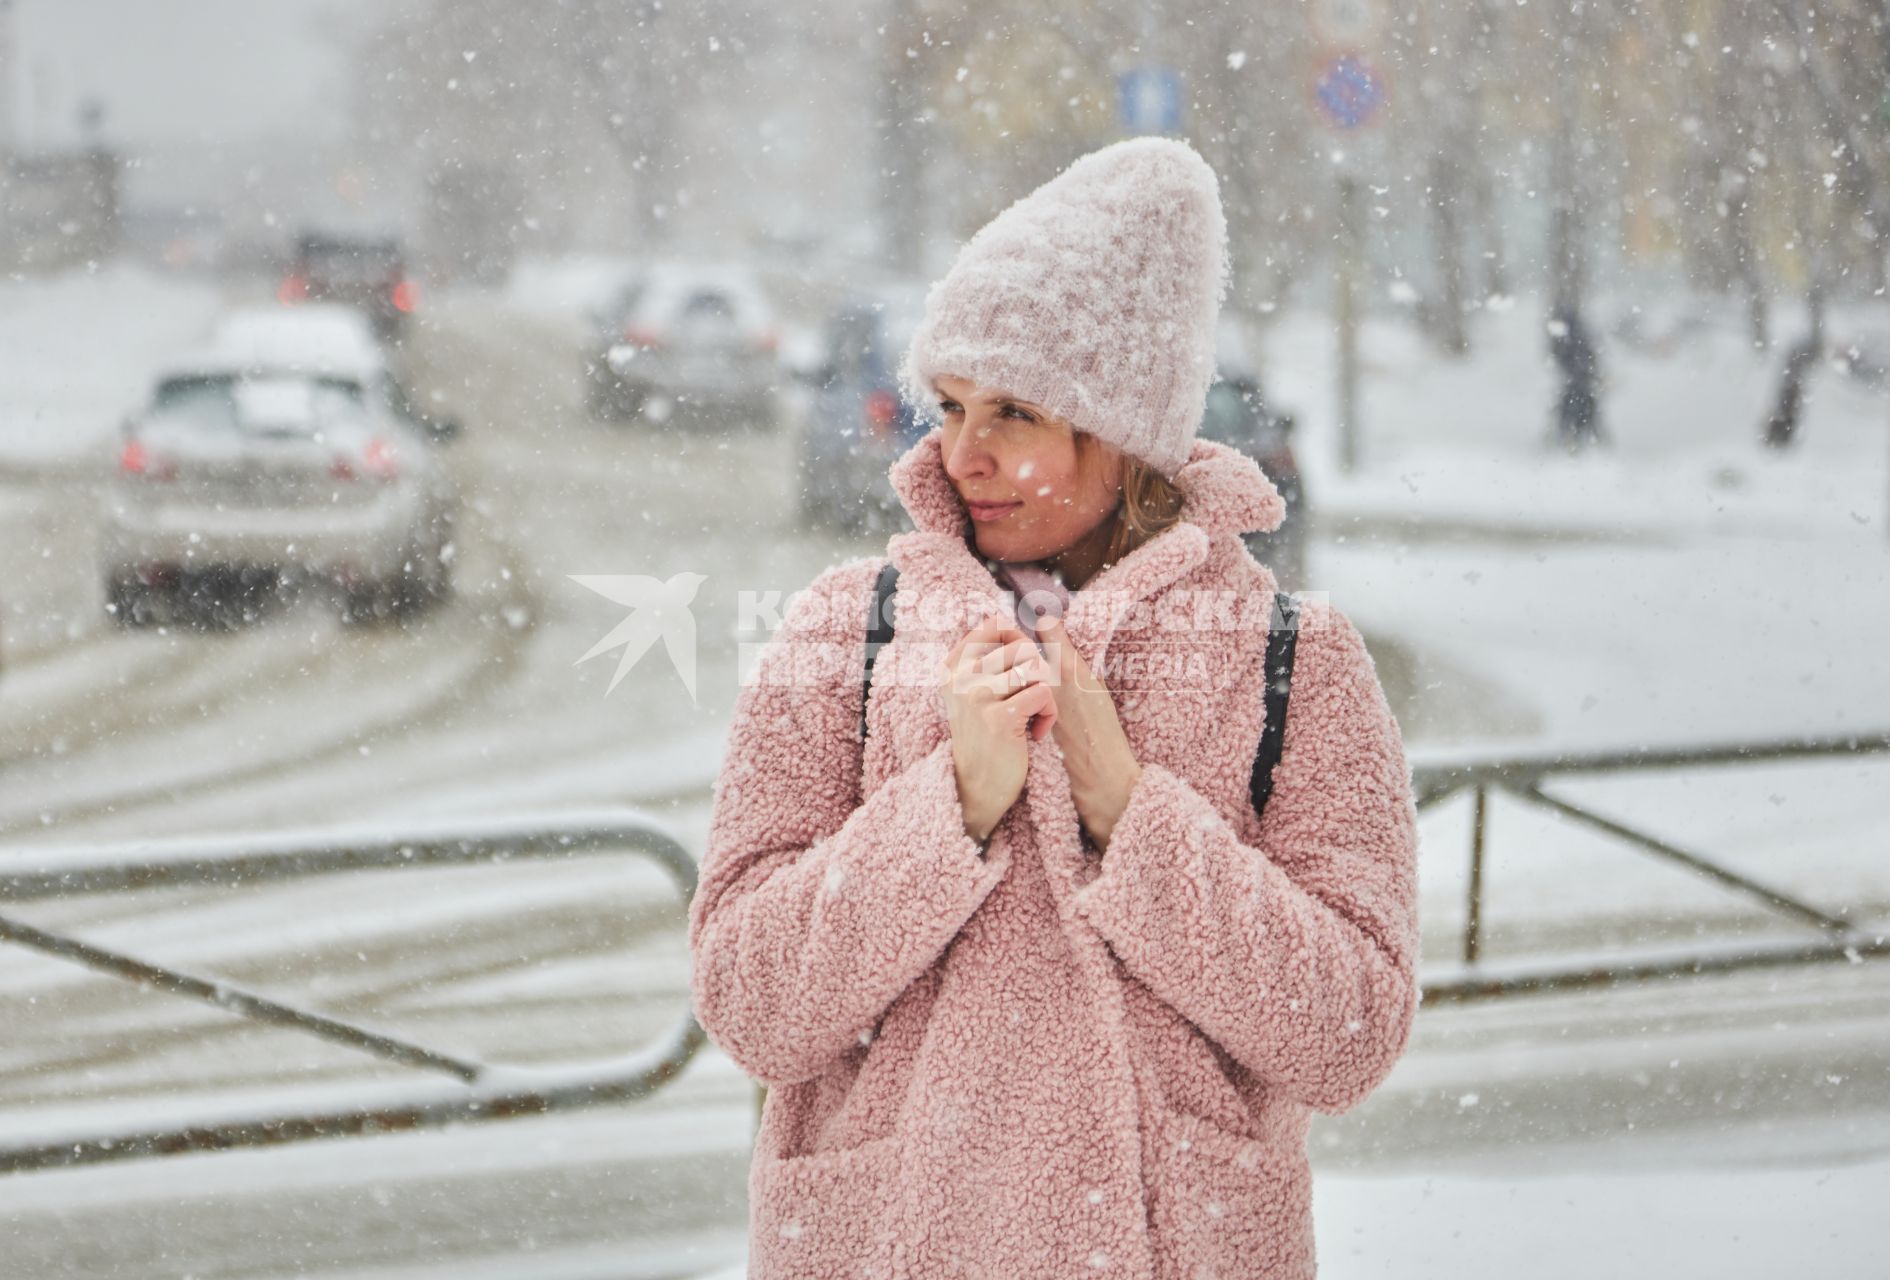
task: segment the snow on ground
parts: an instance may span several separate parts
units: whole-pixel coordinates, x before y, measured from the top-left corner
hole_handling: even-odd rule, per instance
[[[1527,302],[1477,315],[1471,357],[1457,364],[1432,353],[1408,327],[1377,318],[1363,330],[1362,469],[1350,477],[1339,471],[1330,325],[1317,313],[1283,315],[1268,338],[1269,395],[1304,423],[1295,449],[1319,524],[1309,581],[1371,634],[1396,638],[1417,652],[1433,698],[1503,703],[1507,730],[1482,729],[1474,707],[1442,734],[1406,738],[1414,760],[1439,751],[1637,748],[1890,732],[1890,666],[1879,657],[1890,626],[1890,401],[1829,365],[1817,370],[1796,449],[1778,455],[1758,443],[1783,353],[1803,318],[1781,308],[1773,353],[1754,357],[1737,306],[1665,357],[1604,343],[1605,423],[1613,448],[1575,459],[1544,447],[1555,383],[1536,306]],[[1883,853],[1890,755],[1553,782],[1548,789],[1827,902],[1890,901],[1890,860]],[[1498,918],[1695,911],[1727,898],[1693,877],[1513,801],[1496,800],[1489,897]],[[1467,868],[1468,804],[1458,799],[1426,817],[1424,875],[1426,922],[1455,927]],[[1869,324],[1871,308],[1836,309],[1833,332]],[[1599,303],[1603,317],[1630,304]]]
[[[1321,1280],[1514,1280],[1588,1280],[1601,1275],[1766,1280],[1782,1275],[1833,1278],[1873,1274],[1881,1252],[1863,1225],[1890,1195],[1890,1159],[1827,1169],[1762,1169],[1652,1172],[1609,1169],[1508,1178],[1447,1174],[1390,1178],[1322,1178],[1315,1181],[1316,1244]],[[701,1280],[744,1280],[744,1267],[707,1273]],[[572,1271],[561,1274],[603,1277],[606,1271]]]
[[[1867,1226],[1890,1194],[1890,1158],[1819,1167],[1637,1169],[1645,1148],[1624,1144],[1613,1152],[1561,1153],[1575,1168],[1371,1177],[1322,1175],[1313,1182],[1316,1246],[1321,1280],[1591,1280],[1595,1276],[1713,1277],[1717,1280],[1768,1280],[1781,1275],[1837,1279],[1878,1273],[1881,1243]],[[704,1274],[701,1280],[743,1280],[745,1269],[738,1265]],[[606,1271],[573,1271],[561,1274],[603,1277]],[[497,1272],[508,1280],[528,1274],[523,1270]]]
[[[78,270],[47,278],[0,280],[0,466],[44,465],[79,460],[108,446],[124,417],[142,403],[152,372],[166,360],[190,349],[204,338],[220,305],[220,289],[212,282],[162,274],[125,263],[111,263],[94,271]]]
[[[1805,323],[1791,306],[1778,309],[1772,350],[1752,352],[1737,303],[1721,303],[1713,323],[1666,354],[1640,351],[1601,337],[1603,425],[1612,447],[1575,459],[1545,448],[1558,378],[1547,352],[1540,305],[1521,299],[1511,306],[1475,313],[1470,357],[1458,362],[1439,355],[1409,326],[1388,315],[1373,318],[1362,329],[1361,471],[1349,477],[1340,472],[1334,377],[1334,336],[1322,313],[1292,311],[1275,323],[1266,344],[1269,395],[1303,422],[1297,458],[1323,510],[1427,522],[1491,522],[1505,529],[1594,532],[1618,536],[1736,531],[1792,535],[1864,533],[1882,547],[1890,541],[1890,402],[1827,361],[1812,378],[1797,447],[1777,454],[1759,443],[1786,350]],[[1829,326],[1835,334],[1868,322],[1872,307],[1835,307]],[[1603,300],[1594,307],[1598,319],[1625,310],[1628,300]]]
[[[1830,1167],[1645,1170],[1635,1168],[1645,1150],[1625,1143],[1605,1167],[1565,1173],[1538,1170],[1523,1176],[1448,1174],[1386,1178],[1328,1178],[1315,1181],[1315,1213],[1321,1276],[1328,1280],[1394,1276],[1398,1280],[1583,1280],[1600,1275],[1661,1277],[1712,1276],[1719,1280],[1767,1280],[1775,1276],[1838,1277],[1870,1274],[1881,1265],[1880,1243],[1865,1226],[1890,1194],[1890,1158]]]
[[[1776,457],[1756,444],[1782,351],[1755,360],[1730,303],[1723,322],[1664,358],[1603,344],[1610,451],[1575,460],[1542,448],[1553,387],[1536,308],[1480,313],[1472,358],[1454,365],[1425,350],[1404,326],[1376,319],[1365,329],[1363,471],[1346,477],[1335,468],[1330,333],[1321,315],[1285,314],[1269,339],[1269,392],[1303,424],[1297,450],[1319,519],[1310,581],[1370,633],[1414,651],[1432,699],[1462,697],[1465,710],[1407,738],[1412,755],[1470,748],[1612,747],[1890,730],[1890,665],[1879,661],[1890,606],[1890,403],[1827,367],[1814,381],[1799,449]],[[1867,1274],[1877,1261],[1867,1215],[1890,1189],[1890,1128],[1873,1111],[1833,1106],[1828,1120],[1691,1135],[1622,1133],[1610,1144],[1519,1143],[1499,1160],[1482,1151],[1426,1173],[1334,1169],[1316,1179],[1322,1275],[1424,1277]],[[687,733],[663,744],[532,734],[539,767],[524,770],[502,749],[517,725],[455,726],[285,776],[181,801],[163,820],[170,829],[223,828],[275,792],[349,796],[354,818],[388,822],[658,798],[690,848],[701,849],[707,802],[674,800],[714,776],[722,735]],[[1890,858],[1883,856],[1890,755],[1558,782],[1547,788],[1825,904],[1890,903]],[[0,461],[60,458],[109,434],[154,360],[197,339],[216,307],[208,289],[116,268],[46,283],[0,285]],[[1733,900],[1698,879],[1502,798],[1493,807],[1485,921],[1492,957],[1598,949],[1595,925],[1627,919],[1651,938],[1664,918],[1680,936]],[[224,1183],[277,1191],[357,1176],[360,1145],[333,1145],[36,1176],[16,1189],[73,1206],[166,1196],[184,1175],[208,1198]],[[372,1140],[389,1177],[542,1151],[559,1160],[585,1140],[597,1160],[658,1138],[675,1113],[584,1115],[461,1133]],[[1427,961],[1449,955],[1459,925],[1468,851],[1467,806],[1456,800],[1424,815],[1421,881]],[[584,1248],[449,1270],[479,1277],[665,1275],[728,1255],[729,1239],[655,1241],[629,1271],[620,1252]],[[569,319],[621,278],[622,263],[524,263],[505,294],[520,313]],[[673,1139],[734,1152],[751,1118],[719,1091],[702,1101]],[[1392,1078],[1436,1091],[1492,1065],[1480,1045],[1421,1059],[1424,1041]],[[476,997],[608,983],[579,958],[550,971],[487,981]],[[113,941],[180,943],[188,922],[160,914],[115,929]],[[375,788],[399,757],[432,764],[429,787]],[[1747,1042],[1728,1034],[1699,1040],[1700,1057],[1737,1065]],[[1535,1005],[1530,1071],[1563,1051]],[[281,916],[249,916],[250,930],[288,924],[318,899],[282,894]],[[1615,1069],[1605,1042],[1567,1047],[1601,1074]],[[711,1050],[690,1068],[729,1085],[727,1061]],[[439,1272],[398,1266],[349,1274],[405,1279]],[[232,931],[242,906],[204,913]],[[648,892],[674,896],[653,874]]]

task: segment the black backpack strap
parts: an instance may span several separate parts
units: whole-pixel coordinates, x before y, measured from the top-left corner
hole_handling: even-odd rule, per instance
[[[1275,592],[1274,607],[1279,623],[1270,629],[1265,660],[1266,681],[1263,732],[1253,767],[1250,784],[1250,793],[1256,818],[1262,816],[1271,793],[1273,771],[1281,756],[1298,627],[1300,601],[1293,595]]]
[[[892,601],[899,572],[898,567],[889,560],[879,573],[872,610],[868,619],[860,725],[860,737],[863,742],[868,734],[866,703],[869,696],[872,673],[879,649],[893,638],[894,630]]]

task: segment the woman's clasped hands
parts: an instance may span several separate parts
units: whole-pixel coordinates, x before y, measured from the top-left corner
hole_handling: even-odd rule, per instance
[[[1044,618],[1042,650],[1007,616],[993,613],[961,638],[940,665],[940,692],[952,736],[954,766],[968,835],[983,843],[1022,792],[1028,765],[1028,744],[1053,733],[1066,767],[1080,821],[1099,849],[1105,848],[1141,773],[1110,692],[1071,643],[1059,619]]]

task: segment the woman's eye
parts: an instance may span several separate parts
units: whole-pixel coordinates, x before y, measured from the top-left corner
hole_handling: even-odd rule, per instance
[[[940,403],[940,409],[942,413],[948,416],[960,412],[960,407],[954,402],[945,401]]]

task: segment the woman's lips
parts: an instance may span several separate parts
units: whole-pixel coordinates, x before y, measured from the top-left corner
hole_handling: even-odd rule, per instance
[[[987,522],[1000,519],[1021,506],[1021,502],[1009,503],[967,503],[972,519],[978,522]]]

